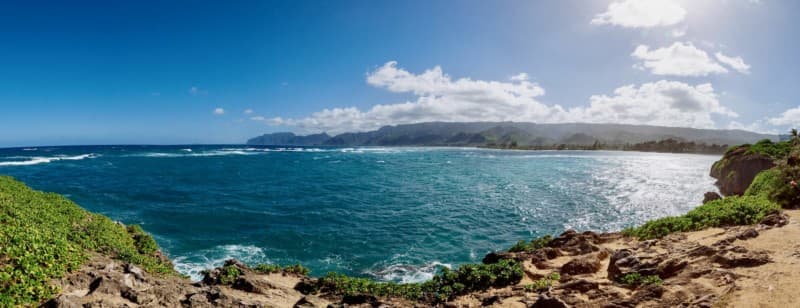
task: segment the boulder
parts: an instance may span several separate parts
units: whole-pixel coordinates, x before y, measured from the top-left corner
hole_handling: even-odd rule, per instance
[[[722,198],[719,193],[713,192],[707,192],[704,194],[704,198],[702,202],[704,204],[705,204],[711,201],[717,200]]]
[[[575,275],[584,274],[590,274],[599,271],[601,267],[601,263],[599,259],[595,256],[589,256],[587,257],[581,257],[575,258],[571,260],[562,266],[560,272],[563,274]]]

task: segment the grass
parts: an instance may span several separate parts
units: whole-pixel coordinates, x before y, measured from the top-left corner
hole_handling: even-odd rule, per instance
[[[757,196],[731,196],[723,199],[715,200],[700,206],[681,216],[667,217],[650,221],[639,227],[626,229],[622,232],[627,235],[645,239],[659,238],[674,232],[682,232],[695,231],[707,228],[740,225],[754,224],[759,222],[768,214],[780,211],[781,207],[777,204],[763,197]]]
[[[154,254],[158,247],[151,237],[138,226],[125,227],[102,215],[90,213],[61,195],[36,191],[9,177],[0,176],[0,307],[36,304],[51,297],[59,292],[58,288],[50,284],[51,280],[60,278],[70,271],[77,269],[88,260],[92,252],[102,253],[123,261],[139,265],[146,271],[154,274],[177,275],[171,265]]]
[[[520,264],[512,260],[502,260],[497,263],[491,264],[466,264],[459,267],[455,270],[444,268],[430,280],[423,283],[408,283],[378,282],[365,278],[351,277],[336,273],[329,273],[318,281],[320,290],[325,290],[342,296],[371,295],[379,297],[398,297],[413,300],[419,300],[436,303],[447,301],[458,295],[480,290],[485,290],[491,287],[502,287],[518,283],[522,278],[524,273]]]

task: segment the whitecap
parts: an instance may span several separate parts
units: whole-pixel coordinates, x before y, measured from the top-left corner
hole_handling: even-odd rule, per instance
[[[100,156],[93,153],[89,154],[85,154],[73,156],[66,156],[40,157],[31,157],[27,160],[19,161],[8,161],[0,162],[0,166],[21,166],[34,165],[53,162],[53,161],[68,160],[81,160],[89,158],[94,158]]]
[[[268,263],[272,263],[267,259],[266,254],[262,248],[251,245],[221,245],[212,248],[194,252],[188,255],[181,255],[173,257],[173,261],[175,269],[182,274],[190,276],[192,280],[198,281],[202,279],[202,271],[212,269],[223,265],[226,260],[232,259],[236,259],[247,264]]]
[[[379,280],[384,281],[391,281],[401,283],[414,283],[423,282],[432,279],[439,269],[443,267],[450,269],[453,265],[446,263],[442,263],[437,261],[433,261],[423,265],[395,264],[390,265],[382,269],[374,271],[369,271],[366,273]]]

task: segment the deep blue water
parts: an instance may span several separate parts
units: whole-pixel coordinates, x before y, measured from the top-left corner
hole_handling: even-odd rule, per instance
[[[64,194],[84,207],[125,223],[140,223],[175,261],[179,270],[197,277],[197,271],[221,264],[225,259],[235,257],[247,262],[302,263],[318,276],[332,270],[389,280],[406,281],[426,279],[438,267],[478,261],[489,251],[507,248],[518,240],[572,228],[580,230],[616,230],[654,218],[684,213],[699,204],[705,191],[716,190],[707,171],[717,156],[623,152],[539,151],[511,151],[459,148],[276,148],[231,146],[93,146],[0,149],[0,174],[11,175],[37,189]]]

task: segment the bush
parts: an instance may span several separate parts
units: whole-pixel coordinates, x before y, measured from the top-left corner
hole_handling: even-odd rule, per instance
[[[253,270],[259,273],[266,274],[278,273],[280,272],[289,273],[307,276],[310,272],[310,270],[304,266],[300,264],[295,264],[282,267],[276,264],[260,264],[253,267]]]
[[[550,235],[546,235],[541,237],[533,239],[529,242],[522,240],[518,241],[515,245],[508,249],[509,252],[521,252],[526,251],[530,252],[545,247],[552,241],[552,237]]]
[[[431,302],[443,302],[451,299],[456,296],[478,290],[485,290],[491,287],[502,287],[518,283],[524,275],[522,268],[515,260],[502,260],[494,264],[464,264],[454,271],[444,268],[430,280],[423,283],[411,283],[401,284],[390,282],[376,282],[370,279],[351,277],[336,273],[330,273],[318,280],[319,288],[342,296],[365,295],[371,295],[381,297],[400,297],[412,300],[423,300]]]
[[[531,284],[528,284],[522,287],[527,292],[539,292],[548,291],[553,284],[555,282],[560,280],[560,273],[554,272],[549,275],[549,276],[541,278],[535,281]]]
[[[128,232],[134,240],[136,248],[140,253],[145,254],[152,254],[159,250],[159,248],[157,244],[150,234],[148,234],[138,225],[130,225],[126,228]]]
[[[763,171],[758,174],[745,192],[744,196],[760,196],[765,198],[772,199],[772,196],[776,189],[784,183],[781,177],[781,172],[776,168]]]
[[[711,201],[692,210],[683,216],[667,217],[650,221],[639,227],[626,229],[622,232],[627,235],[647,239],[658,238],[674,232],[683,232],[694,231],[712,227],[754,224],[759,222],[767,215],[781,210],[779,205],[760,196],[731,196],[721,199]]]
[[[36,191],[9,177],[0,176],[0,307],[32,305],[59,293],[57,287],[50,285],[50,281],[63,277],[66,273],[78,269],[89,257],[91,251],[103,253],[123,261],[141,265],[148,273],[178,275],[169,263],[151,254],[142,252],[158,246],[152,246],[149,240],[135,240],[125,227],[116,223],[105,216],[88,212],[61,195]],[[143,230],[139,235],[145,235]]]
[[[787,156],[791,152],[792,148],[792,143],[789,141],[784,141],[775,143],[768,139],[764,139],[750,146],[747,153],[756,153],[764,155],[771,157],[775,159],[781,159]]]
[[[619,278],[618,282],[631,287],[637,287],[643,285],[661,285],[664,281],[657,275],[651,275],[643,276],[639,273],[635,272],[633,273],[629,273]]]
[[[262,274],[268,274],[277,273],[282,271],[282,269],[280,265],[272,264],[259,264],[252,268],[255,271]]]
[[[224,285],[230,285],[234,283],[239,277],[242,274],[239,268],[234,265],[227,265],[223,267],[219,277],[219,282]]]

